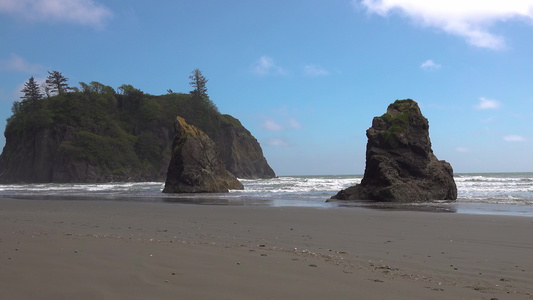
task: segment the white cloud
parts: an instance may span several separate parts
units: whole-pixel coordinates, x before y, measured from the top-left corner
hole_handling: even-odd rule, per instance
[[[92,0],[0,0],[0,13],[6,13],[20,19],[34,21],[51,21],[73,23],[93,27],[99,29],[103,28],[108,20],[113,16],[112,11],[107,7]]]
[[[270,120],[267,120],[260,125],[261,127],[262,128],[269,131],[281,131],[284,129],[283,126],[276,122],[277,121],[272,120],[268,119]]]
[[[280,123],[272,119],[267,119],[259,126],[263,129],[269,131],[282,131],[292,129],[297,130],[302,128],[302,126],[300,122],[293,118],[290,118]]]
[[[522,136],[518,135],[506,135],[508,136],[504,136],[503,139],[508,142],[523,142],[527,140]]]
[[[301,129],[302,127],[301,123],[296,120],[297,119],[290,118],[287,122],[288,127],[292,129]]]
[[[500,107],[500,102],[496,100],[488,99],[482,97],[478,99],[480,100],[480,101],[478,105],[474,107],[477,109],[483,110],[490,109],[496,109]]]
[[[20,56],[16,54],[11,54],[8,59],[0,60],[0,70],[6,70],[20,72],[24,73],[35,74],[43,71],[44,68],[41,65],[28,63],[27,61]]]
[[[437,70],[441,68],[441,65],[436,63],[431,59],[428,59],[420,65],[420,68],[427,71],[433,70]]]
[[[438,28],[448,33],[462,37],[473,46],[492,49],[500,49],[505,48],[505,41],[503,37],[492,33],[488,30],[495,23],[512,19],[528,21],[533,21],[533,0],[508,0],[504,1],[462,0],[434,0],[430,1],[414,0],[352,0],[355,5],[361,5],[366,8],[368,12],[377,14],[386,17],[392,12],[397,12],[423,26]]]
[[[282,138],[270,138],[267,140],[267,144],[273,146],[289,146],[290,144],[286,139]]]
[[[272,110],[273,114],[269,115],[258,115],[263,121],[259,126],[264,130],[276,132],[284,131],[299,130],[303,128],[302,124],[295,118],[292,115],[291,111],[284,105],[277,109]]]
[[[464,153],[469,152],[470,152],[470,149],[463,147],[457,147],[456,150],[458,152]]]
[[[330,74],[327,70],[317,65],[308,65],[304,66],[304,74],[308,76],[326,76]]]
[[[284,75],[286,74],[285,70],[281,67],[275,64],[273,59],[267,56],[263,56],[258,59],[258,61],[253,65],[252,69],[253,73],[259,75],[267,75],[271,74]]]

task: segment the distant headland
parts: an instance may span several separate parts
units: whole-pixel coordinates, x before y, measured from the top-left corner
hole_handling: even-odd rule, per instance
[[[111,87],[95,81],[88,83],[80,82],[79,87],[70,87],[67,78],[57,71],[50,72],[45,84],[40,87],[32,76],[21,91],[25,94],[20,101],[15,101],[12,109],[13,115],[8,119],[5,131],[6,143],[0,158],[0,182],[7,183],[146,181],[164,181],[171,156],[171,146],[174,135],[174,121],[178,115],[207,134],[213,141],[228,171],[238,178],[273,178],[275,174],[263,155],[260,144],[239,120],[227,114],[221,114],[216,106],[207,95],[206,80],[198,69],[191,75],[193,90],[189,93],[177,93],[170,90],[165,95],[150,95],[126,83],[116,90]]]

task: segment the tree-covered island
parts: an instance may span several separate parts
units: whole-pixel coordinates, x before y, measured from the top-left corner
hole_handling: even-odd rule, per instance
[[[63,182],[153,181],[164,181],[171,154],[171,145],[174,134],[173,123],[178,115],[203,131],[214,141],[228,170],[239,178],[270,178],[276,176],[263,155],[260,145],[247,129],[235,118],[230,115],[220,113],[207,94],[206,79],[197,68],[190,77],[193,90],[189,93],[176,93],[170,90],[164,95],[150,95],[135,87],[125,84],[116,89],[95,81],[88,83],[80,82],[78,87],[70,87],[67,78],[57,71],[50,72],[46,82],[40,87],[32,76],[25,84],[20,101],[15,101],[12,108],[13,115],[8,119],[5,131],[6,143],[0,158],[0,182],[6,183]]]

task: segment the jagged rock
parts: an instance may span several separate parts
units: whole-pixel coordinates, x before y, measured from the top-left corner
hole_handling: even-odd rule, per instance
[[[243,185],[227,170],[224,163],[221,158],[213,141],[204,133],[195,127],[186,123],[184,119],[178,116],[175,122],[175,136],[172,147],[173,151],[168,170],[165,184],[164,193],[195,193],[226,192],[230,189],[243,189]]]
[[[457,196],[457,189],[453,177],[453,169],[448,162],[437,159],[432,150],[429,135],[429,124],[427,119],[423,116],[417,103],[409,98],[405,100],[398,100],[389,106],[386,113],[380,117],[374,117],[371,128],[366,131],[368,139],[366,154],[366,166],[364,176],[361,183],[341,191],[330,199],[347,200],[370,200],[388,202],[419,202],[435,200],[455,200]]]

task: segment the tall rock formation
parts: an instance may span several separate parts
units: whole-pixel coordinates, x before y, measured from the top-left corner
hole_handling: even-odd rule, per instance
[[[457,196],[457,189],[453,177],[453,169],[448,162],[437,159],[432,150],[429,135],[429,124],[427,119],[423,116],[417,103],[409,98],[405,100],[398,100],[389,106],[386,113],[380,117],[374,117],[371,128],[366,131],[368,139],[366,154],[366,166],[364,176],[361,183],[341,191],[331,199],[346,200],[369,200],[387,202],[421,202],[435,200],[455,200]]]
[[[214,142],[204,133],[195,127],[186,123],[184,119],[178,116],[175,125],[175,136],[172,147],[172,154],[168,170],[165,184],[164,193],[197,193],[226,192],[230,189],[243,189],[243,185],[227,170],[224,163],[220,157]]]

